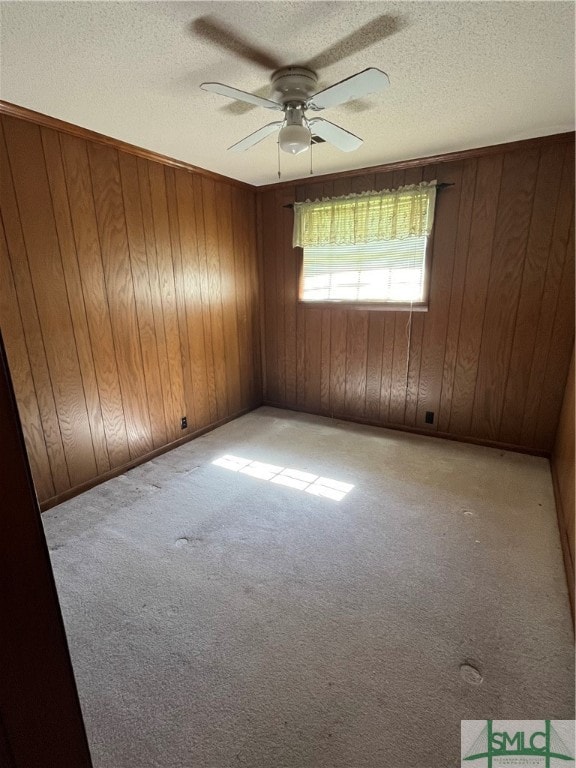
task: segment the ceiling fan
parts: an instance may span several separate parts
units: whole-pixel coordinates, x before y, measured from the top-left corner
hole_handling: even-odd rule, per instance
[[[312,133],[341,150],[348,152],[359,148],[363,142],[358,136],[321,117],[307,117],[307,110],[317,112],[384,89],[389,85],[388,76],[379,69],[369,68],[316,93],[317,75],[311,70],[301,67],[285,67],[273,73],[271,79],[273,92],[277,100],[263,98],[220,83],[202,83],[200,87],[208,91],[284,113],[284,119],[269,123],[230,147],[231,151],[243,151],[255,145],[274,132],[279,132],[279,145],[282,150],[295,155],[307,150],[311,145]]]
[[[250,105],[259,106],[284,113],[282,119],[269,123],[228,148],[233,151],[245,151],[273,133],[279,132],[278,141],[281,150],[295,155],[308,150],[312,142],[325,141],[346,152],[358,149],[364,142],[357,136],[320,116],[307,116],[307,111],[314,113],[381,91],[389,86],[389,77],[377,68],[368,68],[317,92],[318,78],[315,69],[335,62],[396,31],[399,27],[397,20],[387,16],[382,16],[366,25],[301,66],[284,66],[271,54],[250,44],[219,22],[208,17],[197,19],[193,24],[193,30],[218,45],[264,67],[274,70],[271,76],[272,98],[266,98],[220,83],[206,82],[199,85],[203,89]]]

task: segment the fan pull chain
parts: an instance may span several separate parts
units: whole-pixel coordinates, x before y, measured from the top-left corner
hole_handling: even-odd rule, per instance
[[[280,156],[280,150],[279,141],[277,141],[277,150],[278,170],[278,178],[280,181],[281,177]]]
[[[310,148],[310,175],[313,175],[312,153],[312,151],[313,144],[311,141]]]

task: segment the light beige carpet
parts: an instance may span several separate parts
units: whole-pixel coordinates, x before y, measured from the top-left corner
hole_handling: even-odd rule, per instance
[[[543,459],[266,408],[260,409],[49,511],[43,516],[89,737],[95,768],[445,768],[459,765],[460,719],[573,719],[573,639],[548,463]]]

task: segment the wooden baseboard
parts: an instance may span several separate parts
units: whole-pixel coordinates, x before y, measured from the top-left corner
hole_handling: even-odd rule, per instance
[[[562,498],[559,481],[555,464],[552,460],[550,463],[556,507],[559,530],[567,582],[573,622],[574,623],[576,617],[575,612],[575,570],[570,549],[567,529],[566,529]]]
[[[515,452],[545,458],[550,458],[550,452],[545,450],[532,449],[517,445],[441,432],[402,425],[383,423],[360,417],[352,417],[336,413],[328,414],[303,407],[296,407],[265,400],[262,405],[298,412],[302,412],[342,421],[355,423],[430,437],[437,438]]]
[[[133,460],[100,475],[88,481],[54,496],[40,503],[40,508],[43,512],[92,488],[106,481],[125,473],[129,470],[203,435],[261,406],[261,402],[258,404],[245,408],[229,416],[200,429],[194,431],[177,440],[145,454]]]

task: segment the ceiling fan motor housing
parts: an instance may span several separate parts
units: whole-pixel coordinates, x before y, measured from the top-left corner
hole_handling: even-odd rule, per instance
[[[283,104],[291,102],[296,103],[303,103],[307,101],[309,97],[316,92],[318,79],[316,73],[306,68],[300,67],[286,67],[275,71],[271,77],[272,87],[272,98]]]

